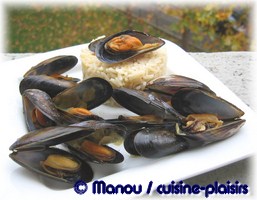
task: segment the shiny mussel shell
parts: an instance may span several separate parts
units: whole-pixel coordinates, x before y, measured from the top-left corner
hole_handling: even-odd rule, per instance
[[[9,149],[19,151],[23,150],[40,149],[45,149],[50,146],[52,146],[66,142],[72,140],[89,135],[94,131],[93,127],[84,127],[62,126],[53,126],[55,127],[51,127],[43,128],[38,130],[32,131],[24,135],[11,145]]]
[[[157,128],[148,128],[140,130],[139,132],[135,134],[134,138],[132,137],[135,149],[138,154],[144,157],[151,158],[159,158],[175,153],[179,152],[188,148],[188,144],[187,143],[184,139],[179,136],[176,135],[176,131],[175,128],[170,128],[168,129],[164,127],[159,127]]]
[[[50,97],[54,97],[55,96],[66,89],[74,86],[78,84],[76,82],[64,79],[58,79],[50,76],[44,75],[32,75],[26,77],[20,82],[19,89],[21,94],[23,94],[24,91],[28,89],[38,89],[43,91],[47,93]]]
[[[62,124],[62,118],[60,114],[56,108],[50,96],[46,93],[40,90],[36,89],[28,89],[23,92],[22,97],[23,107],[26,124],[29,131],[32,131],[41,128],[58,124]]]
[[[124,88],[118,88],[120,89],[115,89],[113,92],[113,97],[117,103],[129,110],[139,115],[154,115],[164,119],[181,120],[183,117],[178,113],[169,105],[165,102],[159,99],[153,95],[147,92],[130,89]]]
[[[184,76],[171,74],[171,75],[161,77],[157,78],[152,81],[149,82],[146,86],[146,90],[153,91],[157,93],[159,93],[169,95],[173,95],[177,92],[182,89],[198,89],[203,90],[208,92],[213,93],[208,86],[194,79],[187,77]]]
[[[82,180],[86,182],[90,182],[93,177],[93,172],[91,168],[88,164],[77,157],[63,150],[55,148],[50,148],[43,151],[22,151],[14,152],[9,155],[11,159],[12,159],[17,163],[22,166],[46,178],[48,178],[52,181],[58,181],[56,182],[67,183],[71,187],[73,187],[74,183],[78,181],[78,180]],[[53,155],[59,158],[52,161],[55,162],[50,164],[49,157]]]
[[[120,32],[105,38],[97,42],[96,46],[94,47],[95,49],[95,53],[98,59],[103,62],[111,64],[112,63],[117,63],[131,58],[140,54],[155,50],[159,48],[165,44],[165,42],[159,38],[153,37],[145,33],[132,30],[125,30],[127,31]],[[118,49],[115,49],[111,46],[118,46]],[[136,44],[137,48],[133,48]],[[124,38],[129,38],[127,39]]]
[[[69,70],[74,67],[77,63],[78,61],[77,57],[70,55],[61,55],[63,56],[58,56],[50,58],[41,62],[35,66],[31,68],[28,72],[25,73],[24,77],[26,77],[32,75],[41,75],[45,74],[46,75],[61,74]]]
[[[117,128],[117,126],[107,123],[100,121],[88,120],[90,121],[86,121],[70,125],[71,126],[58,126],[43,128],[38,130],[32,131],[24,135],[11,145],[9,149],[18,151],[19,150],[42,149],[44,149],[50,146],[52,146],[63,143],[80,138],[88,136],[95,132],[96,130],[101,129],[113,128],[118,129],[118,131],[122,132],[123,130]]]
[[[112,93],[112,86],[105,80],[100,78],[94,77],[95,78],[90,78],[85,80],[81,82],[77,85],[66,90],[60,93],[53,98],[53,100],[55,104],[59,109],[63,110],[68,109],[73,107],[78,108],[84,108],[90,110],[100,105],[106,101],[111,97]]]
[[[194,89],[190,90],[186,89],[185,90],[181,90],[174,95],[172,99],[172,104],[173,108],[181,114],[185,116],[189,115],[190,114],[200,114],[204,113],[215,114],[218,118],[222,120],[239,118],[240,117],[244,115],[244,112],[238,108],[234,105],[223,99],[207,92],[198,89]]]
[[[136,129],[132,131],[131,131],[127,134],[126,135],[124,139],[124,147],[125,149],[129,154],[139,156],[139,154],[135,147],[134,143],[134,139],[136,135],[140,130],[145,129],[143,128],[139,129]]]

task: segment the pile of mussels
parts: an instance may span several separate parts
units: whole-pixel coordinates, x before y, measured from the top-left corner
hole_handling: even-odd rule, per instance
[[[48,178],[65,183],[71,186],[78,180],[91,181],[93,177],[93,170],[87,162],[102,163],[121,163],[124,159],[122,154],[106,144],[113,141],[115,137],[122,137],[124,146],[128,153],[149,158],[158,158],[225,139],[236,134],[246,121],[239,118],[245,114],[240,109],[218,96],[206,85],[196,80],[184,76],[172,75],[161,77],[148,83],[144,91],[140,91],[124,88],[115,89],[105,80],[95,77],[81,81],[75,78],[61,75],[76,65],[78,60],[75,56],[67,55],[63,56],[57,56],[44,61],[33,67],[24,75],[19,87],[22,98],[25,120],[29,132],[20,138],[10,146],[11,153],[10,157],[20,165]],[[104,119],[100,116],[93,114],[91,110],[107,101],[110,97],[114,98],[120,105],[138,115],[135,116],[120,116],[116,119]],[[108,37],[95,43],[94,51],[105,52],[102,48],[108,48],[102,43],[111,43],[113,38],[116,42],[117,33],[115,37]],[[143,44],[149,44],[152,39],[145,34]],[[143,33],[133,32],[133,37]],[[138,54],[141,50],[132,50]],[[66,148],[59,148],[58,144],[62,145]],[[121,54],[124,57],[126,51]],[[111,59],[110,54],[107,59]]]

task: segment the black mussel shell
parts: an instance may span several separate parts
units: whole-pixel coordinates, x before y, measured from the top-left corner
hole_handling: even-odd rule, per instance
[[[149,82],[146,86],[146,90],[153,91],[157,93],[159,93],[172,96],[177,92],[182,89],[198,89],[206,91],[211,93],[215,93],[212,91],[211,91],[209,87],[201,82],[198,81],[194,79],[187,77],[184,76],[171,74],[171,75],[161,77],[157,78],[152,81]]]
[[[84,80],[75,86],[63,91],[54,97],[53,100],[55,104],[59,109],[63,110],[68,109],[74,107],[80,108],[84,108],[90,110],[102,104],[109,99],[112,95],[113,90],[111,85],[110,84],[110,83],[103,79],[95,77]]]
[[[12,150],[16,150],[18,151],[23,150],[40,149],[44,149],[50,146],[52,146],[66,142],[72,140],[89,135],[95,130],[91,127],[86,127],[64,126],[53,126],[55,127],[51,127],[43,128],[38,130],[32,131],[24,135],[11,145],[9,149]]]
[[[56,108],[50,96],[46,93],[40,90],[36,89],[28,89],[23,92],[22,97],[23,107],[26,124],[29,131],[32,131],[41,128],[45,126],[50,126],[62,124],[62,118],[60,114]],[[33,118],[35,118],[35,109],[36,109],[44,115],[45,124],[46,125],[42,126]]]
[[[125,149],[129,154],[138,156],[139,154],[136,149],[134,143],[134,139],[136,135],[141,129],[137,130],[135,130],[130,132],[127,134],[126,135],[124,139],[124,147]]]
[[[45,74],[46,75],[61,74],[69,70],[74,67],[77,63],[78,61],[77,57],[70,55],[60,55],[62,56],[58,56],[50,58],[41,62],[35,66],[31,68],[28,72],[25,73],[24,77],[32,75],[41,75]]]
[[[93,171],[91,167],[84,161],[78,158],[78,157],[63,150],[55,148],[49,148],[42,151],[22,151],[14,152],[9,155],[12,160],[13,160],[20,165],[38,174],[51,179],[51,181],[57,181],[61,183],[66,183],[71,187],[73,187],[74,183],[75,183],[80,180],[82,180],[86,182],[90,182],[93,178]],[[42,167],[40,163],[42,161],[46,160],[47,156],[54,154],[55,154],[67,156],[74,158],[77,162],[81,163],[80,169],[75,173],[68,177],[58,177],[50,174],[45,171]]]
[[[176,132],[175,127],[171,129],[171,128],[167,129],[167,128],[160,127],[158,128],[148,128],[140,130],[135,136],[134,139],[134,143],[135,149],[139,155],[149,158],[161,158],[161,157],[180,152],[188,148],[188,143],[181,137],[176,135]]]
[[[205,113],[212,114],[216,115],[219,119],[223,120],[232,119],[238,118],[244,115],[244,112],[238,108],[234,105],[223,99],[207,92],[197,89],[190,90],[188,89],[184,89],[186,90],[181,90],[174,95],[172,99],[172,104],[173,108],[181,114],[185,116],[189,115],[190,114],[200,114]]]
[[[183,118],[180,114],[175,111],[172,107],[165,102],[159,99],[153,95],[149,93],[142,91],[124,88],[120,88],[118,89],[114,89],[113,93],[113,97],[117,103],[129,110],[139,115],[154,115],[159,117],[163,119],[167,119],[178,120]]]
[[[51,146],[63,143],[80,138],[89,136],[97,130],[100,129],[114,129],[122,135],[124,130],[119,127],[112,124],[103,122],[104,121],[100,121],[88,120],[90,121],[85,121],[77,123],[67,126],[56,126],[44,128],[38,130],[32,131],[24,135],[11,145],[9,149],[12,150],[22,150],[39,149],[43,149],[48,147]]]
[[[78,84],[76,82],[63,79],[57,79],[53,77],[44,75],[32,75],[26,77],[20,82],[19,89],[21,94],[23,94],[24,91],[28,89],[38,89],[43,91],[47,93],[50,97],[54,97],[55,96],[66,89],[74,86]]]

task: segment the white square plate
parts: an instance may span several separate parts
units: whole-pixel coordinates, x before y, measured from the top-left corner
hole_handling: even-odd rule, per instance
[[[236,105],[245,112],[244,119],[246,119],[246,123],[236,135],[223,141],[200,148],[195,149],[158,159],[150,159],[131,157],[124,150],[122,146],[116,147],[125,155],[125,161],[117,165],[92,165],[95,171],[95,179],[100,179],[110,184],[141,184],[145,192],[149,181],[153,181],[153,188],[159,184],[166,184],[173,180],[178,181],[197,175],[248,157],[253,154],[253,150],[251,142],[251,136],[256,133],[255,113],[247,106],[232,92],[208,71],[178,46],[166,40],[168,59],[167,63],[170,73],[178,74],[190,77],[198,80],[206,84],[218,95]],[[2,181],[0,196],[1,199],[45,199],[85,199],[92,195],[90,183],[89,185],[89,191],[85,194],[81,196],[75,193],[73,189],[61,190],[50,188],[43,184],[40,178],[36,175],[21,167],[11,160],[8,156],[10,154],[9,147],[15,140],[27,132],[23,118],[21,98],[18,87],[24,73],[31,67],[44,60],[57,55],[76,55],[79,59],[81,50],[88,45],[85,44],[57,50],[11,61],[6,62],[1,64],[1,102],[1,124],[0,128],[1,138],[0,146],[1,154],[0,176]],[[100,106],[92,111],[105,118],[114,118],[121,114],[130,114],[127,110],[120,108],[111,108],[107,106]],[[75,77],[82,78],[81,64],[80,60],[76,67],[67,73],[71,76]],[[122,198],[129,197],[124,194]],[[95,194],[95,198],[100,197]]]

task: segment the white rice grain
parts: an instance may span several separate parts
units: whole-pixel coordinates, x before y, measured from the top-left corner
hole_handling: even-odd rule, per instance
[[[148,82],[166,73],[166,47],[164,46],[157,50],[140,55],[133,58],[129,60],[120,63],[112,64],[107,64],[102,62],[98,60],[94,53],[91,52],[87,47],[81,51],[81,58],[82,64],[83,78],[85,79],[93,77],[98,77],[102,78],[106,80],[115,88],[123,87],[141,90],[143,90]]]

